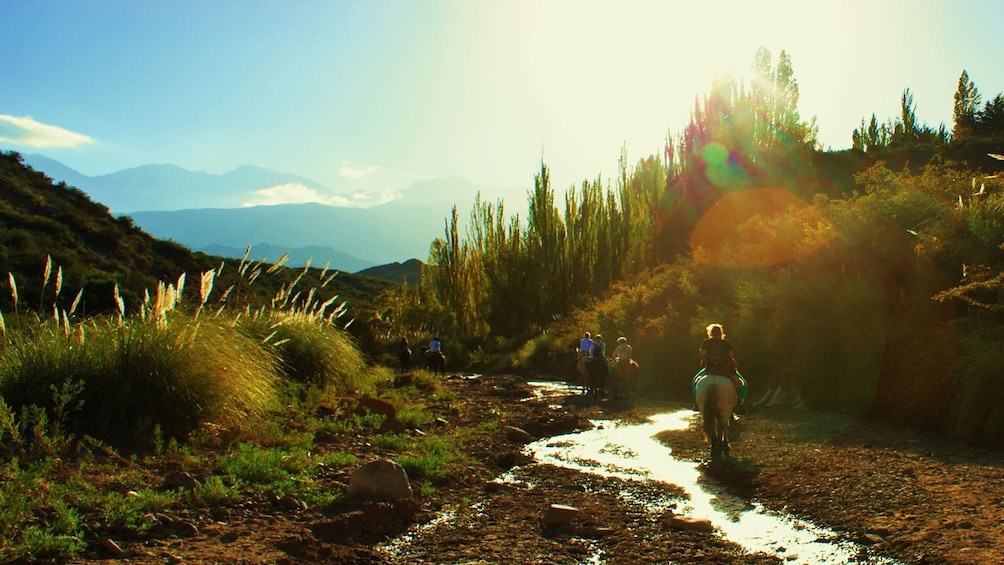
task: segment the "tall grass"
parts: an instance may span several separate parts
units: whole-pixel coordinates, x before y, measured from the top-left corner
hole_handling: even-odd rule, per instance
[[[253,342],[227,326],[209,321],[196,322],[193,318],[178,312],[170,325],[160,325],[153,320],[131,319],[124,323],[96,319],[82,326],[79,335],[69,335],[46,324],[13,339],[0,353],[0,390],[13,408],[30,405],[56,408],[51,395],[69,383],[79,383],[78,393],[79,409],[67,416],[72,427],[82,433],[117,442],[150,439],[155,425],[168,438],[184,438],[205,420],[232,427],[263,415],[273,398],[276,381],[273,358]]]
[[[130,311],[115,286],[114,301],[119,310],[110,316],[75,319],[80,293],[69,309],[61,309],[62,269],[48,260],[42,278],[43,296],[52,296],[52,316],[44,317],[23,309],[13,275],[7,277],[15,313],[0,319],[0,394],[6,402],[0,408],[0,434],[11,440],[29,435],[56,437],[70,433],[86,434],[113,443],[158,444],[167,440],[184,439],[206,422],[227,428],[252,428],[278,401],[278,390],[284,381],[321,388],[334,387],[341,393],[371,389],[363,356],[348,334],[334,324],[347,310],[335,296],[323,302],[316,298],[316,288],[302,293],[294,288],[307,276],[308,269],[278,291],[269,304],[230,311],[225,305],[234,304],[242,288],[281,268],[281,261],[269,266],[242,261],[239,270],[243,282],[217,294],[213,285],[221,268],[202,273],[192,294],[197,297],[194,304],[184,303],[186,274],[173,283],[161,283]],[[321,285],[331,278],[321,274]],[[209,309],[214,300],[222,306]]]
[[[1004,377],[1000,369],[1004,361],[1004,346],[999,332],[974,331],[970,329],[962,336],[963,350],[957,364],[948,413],[947,426],[950,432],[963,441],[985,445],[1004,446]]]
[[[366,363],[361,353],[351,340],[350,335],[322,319],[300,312],[273,312],[244,318],[236,327],[238,331],[261,344],[264,349],[272,352],[277,361],[277,368],[283,376],[291,381],[324,388],[329,386],[344,394],[364,388]]]

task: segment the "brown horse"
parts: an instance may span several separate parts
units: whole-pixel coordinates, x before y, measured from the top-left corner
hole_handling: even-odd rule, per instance
[[[627,361],[619,360],[613,364],[615,368],[625,395],[628,398],[633,397],[637,383],[640,367],[638,363],[632,359]]]
[[[424,355],[428,369],[434,373],[438,373],[445,376],[445,366],[446,362],[444,354],[440,351],[431,351],[427,350]]]

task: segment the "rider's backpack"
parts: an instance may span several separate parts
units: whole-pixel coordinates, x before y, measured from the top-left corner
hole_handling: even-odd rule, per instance
[[[707,345],[707,353],[706,368],[708,372],[719,374],[725,374],[728,370],[730,365],[726,347],[724,343],[720,342],[712,342]]]

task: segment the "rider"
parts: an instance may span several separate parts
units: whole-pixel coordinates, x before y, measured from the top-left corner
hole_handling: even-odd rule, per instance
[[[438,337],[433,337],[429,345],[428,352],[437,353],[442,353],[442,343]]]
[[[617,368],[617,372],[620,378],[618,385],[626,388],[627,385],[626,380],[631,368],[633,350],[632,346],[627,343],[627,338],[622,336],[617,339],[618,344],[612,355],[613,360]],[[625,390],[625,394],[628,392]]]
[[[584,371],[585,365],[592,356],[593,347],[593,343],[590,332],[586,331],[577,348],[577,364],[580,368],[580,372]]]
[[[602,335],[597,333],[593,339],[592,357],[601,360],[605,362],[605,344],[602,339]]]
[[[585,357],[590,357],[592,353],[593,347],[593,343],[590,332],[585,332],[583,337],[580,341],[577,349],[580,358]]]
[[[401,365],[402,370],[407,371],[410,369],[410,361],[412,353],[407,337],[402,337],[398,349],[398,355]]]
[[[633,350],[632,346],[627,343],[627,338],[622,336],[617,339],[618,344],[612,355],[613,359],[621,366],[626,367],[629,365],[632,358],[632,354]]]
[[[694,378],[692,383],[693,393],[696,399],[696,389],[698,378],[704,374],[716,374],[729,377],[732,381],[737,390],[739,402],[736,412],[742,414],[744,410],[744,403],[747,392],[746,381],[738,372],[734,354],[733,344],[726,338],[721,324],[713,323],[706,327],[707,335],[699,350],[702,357],[701,365],[704,369],[703,373],[699,372]]]

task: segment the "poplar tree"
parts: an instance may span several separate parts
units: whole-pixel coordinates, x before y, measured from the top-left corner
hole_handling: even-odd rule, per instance
[[[954,125],[952,136],[955,141],[971,136],[976,132],[977,114],[980,108],[981,97],[974,83],[969,77],[967,71],[963,70],[960,76],[957,90],[954,96],[954,107],[953,111]]]

